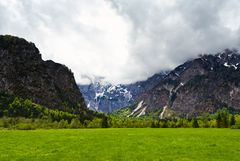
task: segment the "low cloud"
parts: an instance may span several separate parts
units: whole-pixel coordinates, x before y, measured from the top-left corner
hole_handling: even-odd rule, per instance
[[[133,26],[130,37],[131,65],[138,64],[141,69],[139,77],[143,78],[164,69],[171,69],[182,63],[188,59],[196,57],[199,53],[215,53],[227,48],[240,48],[240,1],[234,0],[210,0],[212,1],[204,0],[199,1],[189,0],[172,0],[168,1],[162,0],[151,1],[145,0],[111,0],[112,6],[117,10],[118,14],[126,18]]]

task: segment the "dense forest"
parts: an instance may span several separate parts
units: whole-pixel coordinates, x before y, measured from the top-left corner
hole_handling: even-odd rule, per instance
[[[92,115],[82,113],[74,114],[57,110],[50,109],[39,104],[35,104],[29,99],[22,99],[18,97],[15,97],[5,93],[0,93],[0,128],[13,129],[21,129],[25,130],[38,129],[61,128],[240,128],[240,115],[232,113],[226,108],[219,109],[216,113],[211,114],[205,113],[201,116],[192,118],[183,118],[177,117],[170,119],[161,119],[154,117],[149,116],[145,116],[137,118],[131,117],[124,117],[116,115],[109,114],[109,115],[99,113],[91,111]]]

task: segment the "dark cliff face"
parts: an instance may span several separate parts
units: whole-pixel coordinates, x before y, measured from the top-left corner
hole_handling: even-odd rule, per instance
[[[231,109],[236,111],[240,111],[240,56],[237,51],[231,50],[225,50],[225,52],[214,55],[203,55],[196,59],[187,62],[179,66],[172,71],[153,88],[139,97],[139,102],[143,101],[142,106],[139,110],[144,110],[148,112],[159,110],[159,108],[161,112],[166,107],[172,110],[180,116],[189,117],[200,115],[205,112],[209,112],[210,113],[215,112],[218,108],[227,107]]]
[[[33,43],[30,43],[23,39],[11,36],[5,35],[7,36],[0,36],[0,91],[5,92],[24,98],[30,98],[35,102],[46,106],[50,108],[56,108],[64,111],[75,112],[82,108],[85,108],[85,104],[82,96],[78,88],[74,79],[73,73],[64,65],[58,64],[52,61],[43,61],[40,54],[38,50]]]

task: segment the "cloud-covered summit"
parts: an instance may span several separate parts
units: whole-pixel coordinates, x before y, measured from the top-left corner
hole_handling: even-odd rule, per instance
[[[31,41],[36,43],[43,55],[43,59],[52,59],[70,67],[74,73],[76,78],[79,83],[85,83],[88,77],[100,76],[113,83],[127,83],[145,79],[155,73],[167,69],[171,69],[190,58],[192,58],[201,53],[217,52],[227,48],[240,48],[240,1],[236,0],[203,0],[199,1],[191,0],[157,0],[153,1],[145,0],[93,0],[89,1],[81,0],[77,1],[69,0],[6,0],[0,2],[0,34],[11,34],[26,38]]]
[[[133,61],[132,64],[141,64],[142,69],[140,73],[156,72],[161,69],[170,68],[174,67],[187,59],[192,58],[201,53],[217,52],[227,48],[240,48],[240,1],[234,0],[224,1],[226,0],[203,0],[199,1],[189,0],[171,0],[167,1],[163,0],[150,1],[146,0],[111,0],[113,8],[115,8],[118,13],[130,21],[133,25],[130,36],[131,41],[130,46],[131,56]]]

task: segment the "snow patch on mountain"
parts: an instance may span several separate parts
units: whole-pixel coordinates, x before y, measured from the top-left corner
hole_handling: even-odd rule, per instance
[[[147,107],[144,107],[141,112],[136,116],[138,117],[143,116],[147,113],[146,112]]]
[[[85,99],[86,104],[87,104],[89,109],[93,109],[102,112],[106,113],[110,113],[123,107],[125,107],[133,105],[136,101],[139,95],[144,92],[154,87],[167,73],[168,72],[161,72],[161,73],[153,75],[153,76],[144,81],[140,81],[132,84],[126,84],[128,85],[121,84],[115,85],[105,81],[104,79],[100,77],[94,78],[89,78],[91,82],[91,84],[87,85],[79,85],[79,87]],[[144,111],[142,111],[142,114],[144,114]]]
[[[136,112],[142,107],[143,103],[143,102],[142,100],[132,112],[130,115],[130,116],[134,114]]]

